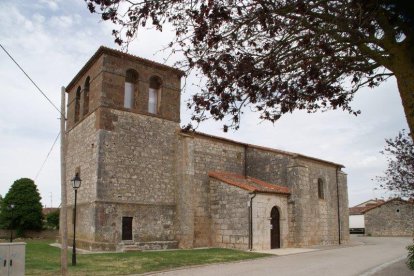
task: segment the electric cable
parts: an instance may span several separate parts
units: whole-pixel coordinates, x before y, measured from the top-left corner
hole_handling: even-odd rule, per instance
[[[39,177],[39,175],[48,159],[56,143],[61,133],[59,132],[52,145],[45,159],[36,175],[34,179],[36,182],[38,175]]]

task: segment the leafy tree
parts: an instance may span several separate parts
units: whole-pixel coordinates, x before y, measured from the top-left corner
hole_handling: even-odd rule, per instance
[[[414,146],[413,139],[403,130],[393,139],[386,139],[386,145],[384,149],[381,153],[387,157],[388,167],[384,173],[384,176],[375,177],[381,183],[380,187],[388,190],[402,197],[414,197]]]
[[[42,229],[42,211],[41,198],[37,188],[33,180],[26,178],[21,178],[13,183],[3,200],[1,204],[2,211],[0,215],[0,225],[3,227],[16,229],[17,233],[21,233],[25,230],[38,230]],[[9,207],[13,204],[14,206],[13,210]]]
[[[46,223],[49,228],[54,229],[59,229],[59,214],[60,214],[59,210],[55,210],[57,211],[50,212],[50,213],[46,215]]]
[[[414,270],[414,242],[412,245],[408,246],[407,245],[408,254],[406,263],[409,268],[409,269]]]
[[[193,110],[192,120],[198,123],[209,118],[217,120],[230,119],[224,126],[225,132],[229,126],[238,129],[243,108],[247,106],[260,113],[260,118],[274,122],[284,114],[299,109],[314,112],[321,109],[342,109],[356,115],[360,112],[351,108],[350,104],[356,91],[365,86],[375,87],[391,76],[396,77],[409,127],[414,132],[414,42],[413,13],[406,2],[399,0],[317,0],[313,1],[299,0],[168,0],[146,1],[106,0],[85,0],[91,13],[99,13],[103,20],[109,20],[120,26],[118,30],[113,30],[116,43],[126,46],[137,34],[138,29],[151,24],[161,31],[164,24],[169,23],[175,28],[176,36],[169,46],[172,51],[182,51],[186,59],[179,64],[184,68],[200,70],[207,79],[205,88],[195,95],[187,105]]]

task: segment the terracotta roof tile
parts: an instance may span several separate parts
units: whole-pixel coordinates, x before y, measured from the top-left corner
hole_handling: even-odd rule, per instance
[[[401,202],[414,205],[414,202],[410,201],[412,200],[404,200],[400,198],[394,198],[389,200],[378,204],[373,206],[366,206],[369,208],[366,208],[363,212],[362,210],[362,214],[364,214],[369,211],[394,201],[401,201]]]
[[[216,171],[217,172],[209,172],[209,176],[227,184],[238,187],[251,192],[258,192],[269,193],[282,194],[289,195],[290,193],[289,188],[282,186],[277,185],[268,183],[263,181],[249,176],[245,177],[245,176],[233,173]]]
[[[349,215],[362,215],[364,210],[372,207],[371,204],[370,206],[358,207],[353,207],[349,208]]]

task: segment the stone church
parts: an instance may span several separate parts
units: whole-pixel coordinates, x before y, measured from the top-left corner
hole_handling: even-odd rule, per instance
[[[343,165],[299,154],[248,144],[200,133],[185,133],[180,128],[180,89],[183,72],[171,67],[101,46],[67,86],[68,102],[65,151],[67,190],[69,208],[73,208],[74,194],[70,181],[77,172],[83,181],[78,193],[76,234],[78,247],[93,250],[122,251],[126,250],[210,247],[220,247],[257,250],[274,248],[297,247],[346,243],[349,239],[347,184],[346,174],[341,171]],[[69,235],[72,235],[73,213],[68,211]]]

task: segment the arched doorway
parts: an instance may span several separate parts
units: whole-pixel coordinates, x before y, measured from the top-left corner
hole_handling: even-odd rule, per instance
[[[278,208],[275,206],[274,206],[271,211],[271,249],[278,248],[280,248],[280,216]]]

